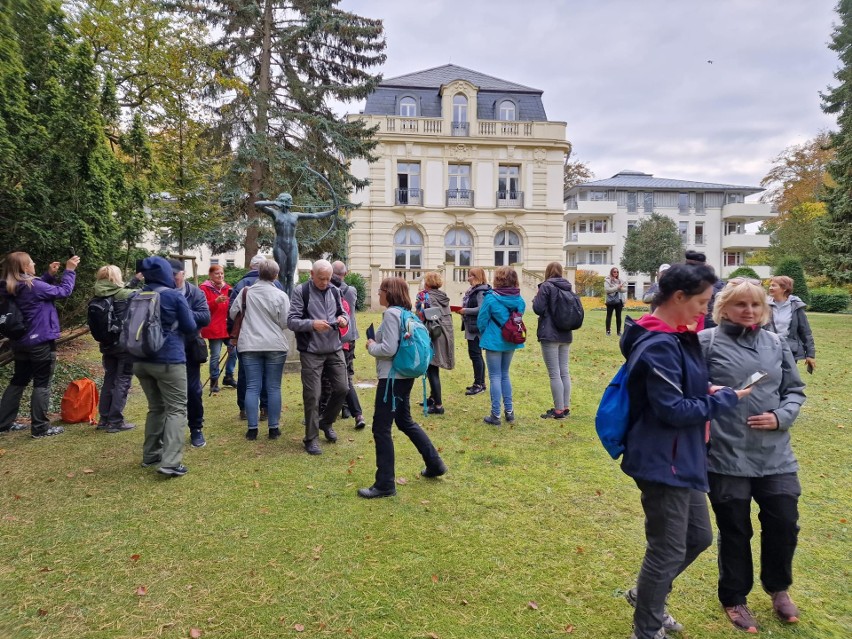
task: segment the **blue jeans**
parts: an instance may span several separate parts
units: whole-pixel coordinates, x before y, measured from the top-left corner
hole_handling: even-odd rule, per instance
[[[211,380],[220,378],[220,359],[222,346],[228,342],[228,339],[208,339],[210,355],[209,356],[209,372]],[[236,367],[237,359],[236,349],[232,347],[227,347],[228,355],[225,366],[225,377],[232,377]]]
[[[497,351],[485,350],[485,358],[489,377],[491,404],[491,413],[496,416],[500,416],[501,398],[506,412],[513,412],[512,386],[509,376],[509,369],[515,351]]]
[[[266,387],[268,402],[267,408],[268,414],[268,425],[270,429],[279,427],[282,403],[281,392],[282,376],[287,353],[283,351],[255,351],[240,353],[241,371],[245,371],[246,379],[245,409],[249,429],[258,428],[259,414],[259,402],[262,384]]]

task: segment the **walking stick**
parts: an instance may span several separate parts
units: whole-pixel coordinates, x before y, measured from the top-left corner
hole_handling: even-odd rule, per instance
[[[224,349],[224,353],[220,359],[219,364],[219,370],[221,371],[224,362],[227,358],[229,354],[227,347]],[[207,379],[202,386],[202,391],[210,381],[211,377],[210,378],[209,374]],[[212,391],[210,391],[208,397],[212,396]]]

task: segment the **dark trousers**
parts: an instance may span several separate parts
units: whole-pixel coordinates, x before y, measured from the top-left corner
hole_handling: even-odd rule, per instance
[[[675,578],[685,570],[713,541],[706,496],[700,491],[636,479],[636,483],[641,491],[641,501],[645,517],[646,551],[637,582],[637,599],[634,617],[634,628],[636,639],[652,639],[662,626],[666,599]]]
[[[476,336],[473,340],[467,340],[468,344],[468,352],[473,368],[474,384],[484,386],[485,384],[485,365],[480,344],[480,337]]]
[[[186,369],[187,397],[187,421],[190,429],[199,429],[203,428],[204,418],[204,410],[202,398],[201,368],[201,364],[186,362]]]
[[[354,342],[349,350],[343,350],[345,360],[348,384],[348,389],[344,403],[350,414],[354,417],[362,416],[363,411],[356,390],[353,385],[355,352],[354,351]],[[325,408],[332,393],[331,382],[329,375],[324,372],[322,378],[322,390],[319,405],[319,413],[323,413]]]
[[[125,421],[123,413],[132,381],[133,373],[133,360],[131,356],[125,353],[114,355],[102,354],[102,364],[104,371],[103,383],[100,391],[99,406],[100,423],[111,425],[122,425]]]
[[[0,401],[0,430],[6,430],[11,426],[18,414],[23,393],[28,384],[32,381],[33,387],[30,404],[31,422],[31,433],[44,432],[50,425],[48,414],[50,399],[50,386],[56,362],[55,342],[51,341],[25,348],[14,348],[14,370],[12,378]]]
[[[321,354],[300,352],[301,372],[305,421],[305,445],[318,438],[320,428],[326,428],[334,423],[344,403],[348,390],[346,365],[342,349],[331,353]],[[327,403],[322,413],[319,412],[319,402],[322,391],[322,374],[328,375],[330,386]]]
[[[718,530],[719,599],[723,606],[746,604],[748,595],[753,586],[753,565],[750,540],[753,534],[750,511],[752,497],[759,507],[758,518],[761,524],[760,555],[760,582],[769,593],[787,590],[792,583],[792,562],[796,547],[799,528],[797,502],[802,490],[796,473],[750,478],[709,473],[710,499],[716,518]]]
[[[395,459],[391,424],[396,423],[398,429],[408,437],[421,455],[428,469],[438,467],[441,462],[440,456],[428,436],[412,418],[410,410],[410,394],[415,380],[410,378],[400,378],[393,381],[392,393],[395,398],[395,411],[390,391],[387,395],[387,402],[385,398],[388,379],[380,379],[376,391],[372,429],[376,452],[376,463],[375,488],[382,490],[389,490],[394,487],[395,475]]]
[[[245,400],[247,385],[247,378],[242,365],[242,360],[237,350],[237,357],[240,364],[238,372],[237,383],[237,403],[240,411],[245,411]],[[259,406],[261,410],[267,410],[268,406],[268,398],[265,379],[261,379],[261,384]]]
[[[440,376],[440,370],[438,366],[429,364],[427,371],[427,377],[430,387],[430,395],[435,405],[439,406],[442,405],[442,396]]]
[[[614,311],[616,315],[616,327],[617,333],[621,334],[622,320],[622,314],[623,304],[620,303],[616,304],[606,304],[606,330],[609,334],[611,330],[611,320]]]

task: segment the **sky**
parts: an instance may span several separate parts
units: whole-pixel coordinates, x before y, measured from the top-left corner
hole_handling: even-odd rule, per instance
[[[342,0],[340,8],[384,21],[388,58],[381,71],[385,79],[450,63],[541,90],[548,119],[567,122],[567,137],[574,147],[574,158],[588,164],[598,180],[609,177],[623,169],[639,170],[659,177],[757,186],[772,166],[772,159],[788,146],[805,142],[822,130],[836,128],[835,119],[821,112],[819,93],[834,83],[838,56],[827,48],[836,18],[834,0],[528,0]],[[351,104],[345,112],[358,112],[364,104]]]

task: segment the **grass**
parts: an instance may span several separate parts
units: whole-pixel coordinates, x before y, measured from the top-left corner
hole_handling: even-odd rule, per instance
[[[297,376],[285,376],[283,438],[246,443],[231,389],[206,400],[208,447],[185,452],[189,475],[170,481],[140,467],[142,428],[113,436],[76,424],[60,437],[38,441],[18,433],[0,437],[0,638],[188,638],[196,628],[202,637],[238,639],[288,636],[409,638],[628,637],[632,612],[621,593],[633,583],[644,549],[639,492],[595,439],[592,420],[599,395],[620,362],[616,339],[603,336],[604,313],[590,312],[572,347],[572,417],[559,423],[537,417],[551,404],[546,372],[535,340],[518,354],[512,366],[518,423],[493,429],[480,421],[489,408],[487,396],[464,397],[463,388],[472,382],[465,341],[456,334],[457,369],[442,375],[447,414],[422,420],[451,470],[440,480],[419,479],[420,461],[412,445],[397,436],[397,498],[360,501],[354,491],[373,482],[374,455],[370,430],[353,431],[351,419],[338,423],[339,442],[317,459],[301,452],[301,393]],[[809,381],[808,401],[794,429],[794,446],[802,466],[801,532],[792,593],[802,612],[802,623],[788,628],[773,618],[767,597],[757,588],[749,601],[767,636],[804,638],[849,637],[852,624],[850,597],[850,452],[849,347],[850,316],[810,315],[818,349],[818,370]],[[715,597],[715,549],[709,549],[676,583],[669,608],[687,628],[683,639],[741,637],[722,616]],[[135,384],[127,416],[140,425],[144,422],[144,397]],[[373,361],[358,343],[357,374],[365,382],[374,376]],[[77,351],[76,366],[98,359],[95,350]],[[372,412],[373,390],[359,391],[368,417]],[[363,314],[363,327],[379,315]]]

